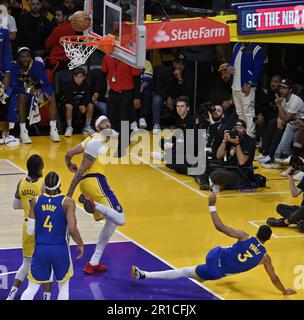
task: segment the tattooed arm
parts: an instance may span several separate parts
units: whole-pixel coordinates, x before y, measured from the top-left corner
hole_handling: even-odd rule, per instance
[[[67,194],[68,197],[72,198],[72,196],[76,187],[81,179],[82,179],[83,174],[91,167],[96,158],[86,153],[84,153],[83,158],[81,164],[79,168],[76,172],[72,181],[70,185],[69,190]]]

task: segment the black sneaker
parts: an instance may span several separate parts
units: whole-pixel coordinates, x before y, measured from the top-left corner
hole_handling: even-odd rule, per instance
[[[298,230],[302,233],[304,233],[304,221],[300,222],[297,226]]]
[[[95,211],[95,204],[92,198],[89,197],[84,195],[85,194],[81,194],[79,197],[79,202],[83,204],[85,210],[89,213],[93,214]]]
[[[136,266],[132,266],[132,270],[131,274],[133,278],[138,280],[143,279],[147,278],[146,277],[143,271],[142,271]]]
[[[288,225],[284,223],[285,219],[284,218],[278,219],[271,217],[272,218],[268,218],[266,222],[269,226],[276,227],[287,227]]]

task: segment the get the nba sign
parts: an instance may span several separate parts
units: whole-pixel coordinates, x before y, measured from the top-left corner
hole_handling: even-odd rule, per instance
[[[300,31],[304,31],[304,2],[294,2],[290,1],[277,6],[263,5],[250,5],[238,7],[238,35],[251,35],[256,34]]]
[[[146,23],[147,35],[147,49],[153,49],[186,46],[204,45],[211,44],[230,43],[229,26],[207,18],[198,18],[194,19],[181,21],[174,21],[170,20],[158,23]]]
[[[0,290],[3,289],[8,289],[8,282],[7,269],[4,265],[0,265]]]

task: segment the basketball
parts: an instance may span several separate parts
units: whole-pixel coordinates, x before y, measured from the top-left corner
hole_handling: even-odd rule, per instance
[[[70,20],[72,27],[75,31],[82,32],[86,30],[90,27],[91,23],[91,19],[88,13],[84,11],[76,11],[70,18]]]

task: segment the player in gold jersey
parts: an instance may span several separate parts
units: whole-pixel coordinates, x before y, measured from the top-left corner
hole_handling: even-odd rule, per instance
[[[96,221],[100,220],[104,218],[107,220],[99,236],[95,251],[90,261],[85,266],[83,271],[87,274],[92,274],[96,272],[101,272],[107,270],[105,266],[99,263],[105,248],[109,241],[117,226],[121,226],[125,224],[125,216],[122,208],[115,195],[108,185],[105,173],[105,166],[102,162],[102,158],[106,153],[108,148],[104,138],[105,134],[111,127],[110,122],[106,116],[101,116],[96,120],[95,127],[97,132],[85,139],[82,143],[77,145],[66,153],[65,161],[69,170],[76,173],[71,183],[67,196],[71,198],[78,183],[80,184],[81,195],[79,201],[84,204],[86,211],[92,213]],[[83,154],[83,158],[79,168],[70,160],[77,154]]]
[[[30,201],[35,197],[41,194],[43,190],[43,186],[42,171],[44,167],[43,159],[39,155],[35,154],[27,160],[27,168],[28,172],[26,177],[19,181],[13,202],[13,209],[24,209],[23,237],[22,242],[23,256],[23,260],[22,264],[17,272],[13,285],[7,298],[7,300],[14,300],[16,294],[21,284],[27,275],[29,270],[30,265],[34,249],[34,245],[35,235],[27,235],[27,229],[28,217],[30,209]],[[51,285],[49,284],[45,287],[44,300],[50,300],[50,291]]]

